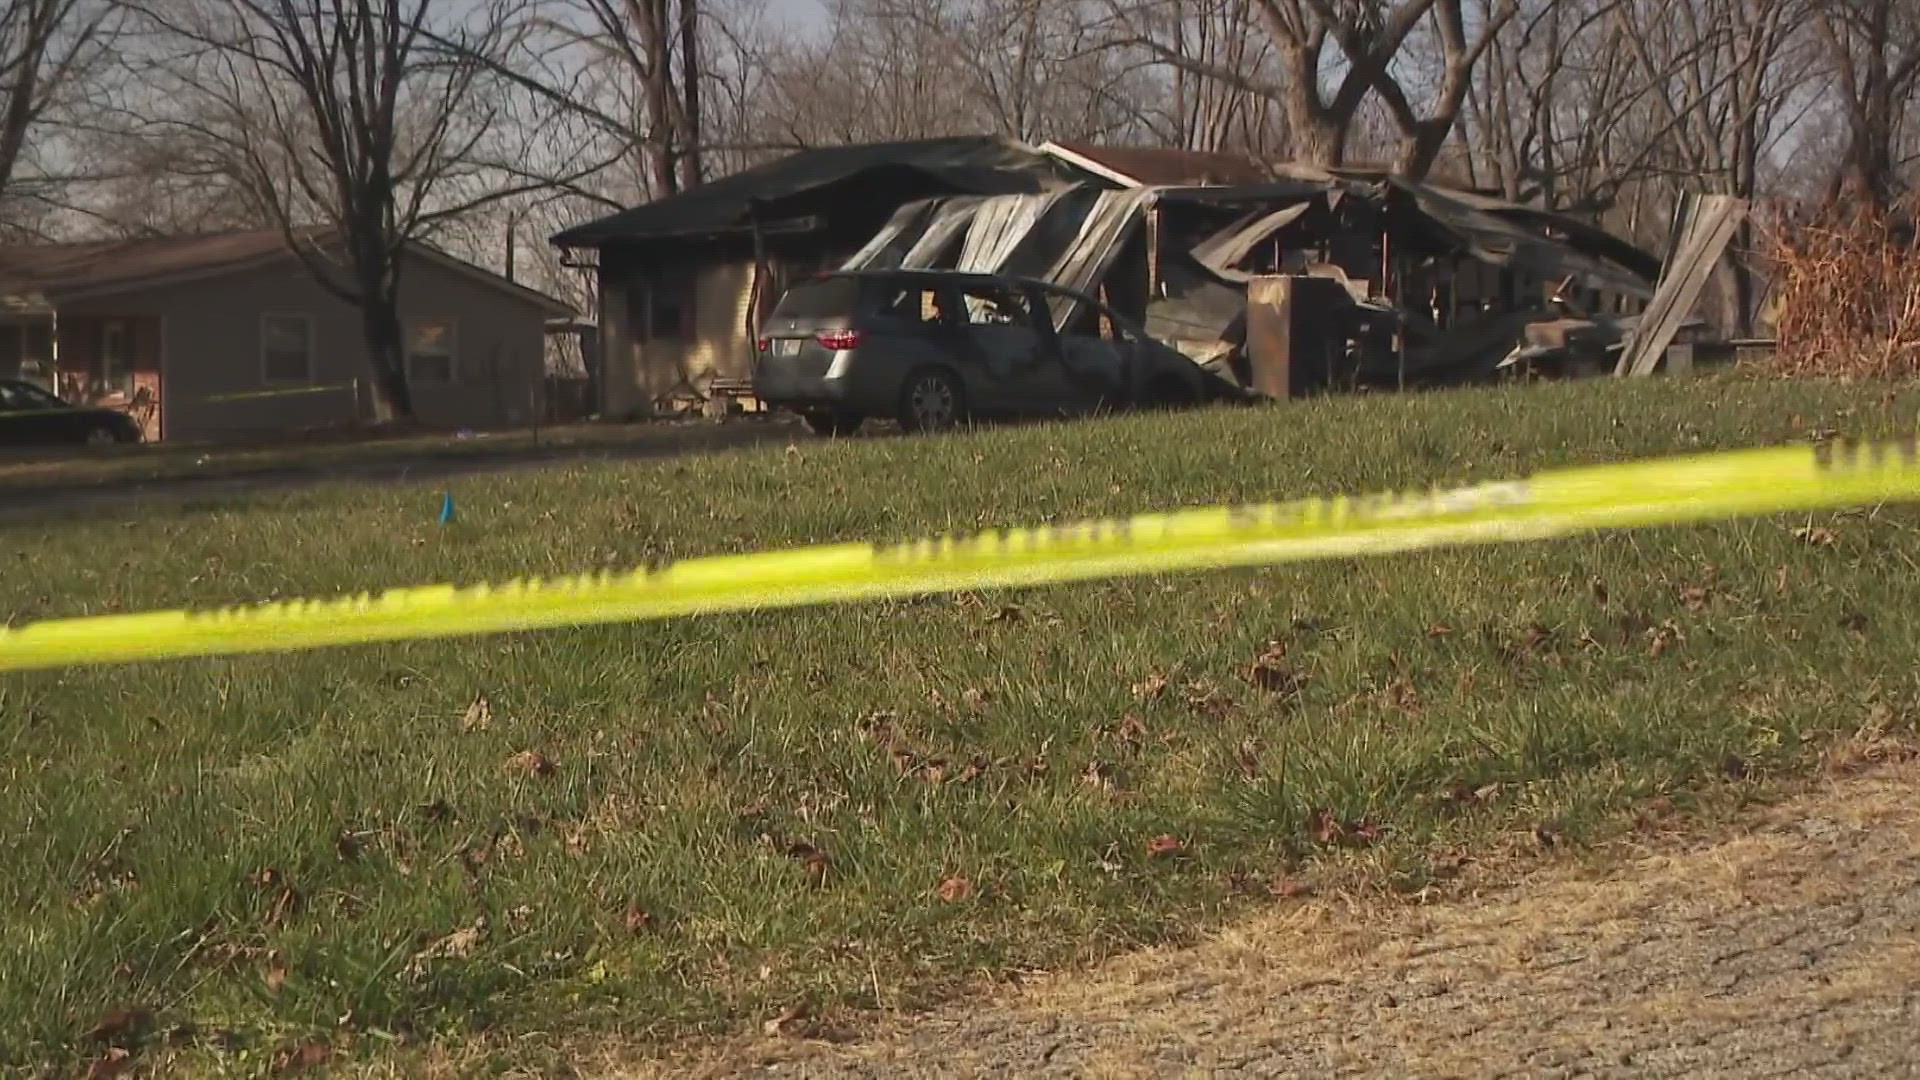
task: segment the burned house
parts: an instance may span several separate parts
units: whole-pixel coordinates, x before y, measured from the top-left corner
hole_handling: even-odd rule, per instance
[[[902,204],[935,197],[1038,193],[1063,181],[1052,160],[1009,140],[989,137],[958,137],[897,143],[828,147],[805,151],[568,230],[552,238],[571,258],[596,268],[600,303],[600,411],[607,416],[629,416],[746,394],[750,386],[758,319],[794,278],[834,267],[863,246]]]
[[[1324,385],[1417,385],[1486,379],[1533,341],[1570,341],[1605,352],[1652,293],[1660,261],[1591,225],[1460,189],[1408,181],[1382,172],[1265,165],[1236,155],[971,138],[812,150],[562,233],[556,244],[597,250],[606,364],[602,411],[615,415],[650,410],[675,399],[707,400],[750,387],[758,317],[796,276],[831,268],[949,269],[1035,278],[1098,296],[1158,338],[1253,393],[1285,394]],[[1062,330],[1093,313],[1063,309],[1054,313]]]
[[[1521,343],[1542,335],[1591,332],[1602,353],[1652,294],[1660,261],[1590,225],[1480,195],[1376,173],[1275,166],[1262,181],[1141,183],[1093,148],[1076,148],[1072,156],[1098,165],[1091,178],[1035,194],[931,199],[905,205],[846,268],[944,268],[1032,277],[1092,293],[1143,323],[1148,333],[1251,389],[1273,394],[1326,385],[1449,383],[1489,378]],[[1286,311],[1265,311],[1265,332],[1249,333],[1249,315],[1277,304]],[[1257,370],[1278,364],[1286,374],[1276,381]]]

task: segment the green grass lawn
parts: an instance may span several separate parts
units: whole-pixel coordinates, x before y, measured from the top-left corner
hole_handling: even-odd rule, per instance
[[[974,978],[1070,964],[1192,934],[1356,859],[1388,887],[1419,888],[1471,851],[1588,835],[1655,795],[1685,806],[1711,785],[1764,785],[1864,727],[1911,729],[1920,701],[1914,661],[1920,638],[1920,512],[1885,508],[1416,556],[285,656],[0,676],[0,1072],[83,1065],[117,1043],[141,1061],[246,1074],[293,1053],[379,1056],[399,1047],[485,1045],[495,1060],[551,1069],[578,1036],[648,1039],[749,1028],[784,1011],[911,1007]],[[339,486],[0,528],[0,612],[13,620],[586,569],[803,542],[922,534],[1187,504],[1495,478],[1530,468],[1799,439],[1826,427],[1873,435],[1911,422],[1918,399],[1840,387],[1701,380],[1342,399],[1246,409],[557,468],[453,481],[459,520],[436,526],[439,486]]]

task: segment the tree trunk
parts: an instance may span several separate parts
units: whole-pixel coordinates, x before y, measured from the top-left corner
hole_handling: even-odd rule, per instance
[[[1455,116],[1449,115],[1443,119],[1438,118],[1421,121],[1410,133],[1404,134],[1400,140],[1394,168],[1396,173],[1409,179],[1417,181],[1426,179],[1432,170],[1454,125]]]
[[[383,423],[414,418],[414,406],[406,369],[405,343],[399,315],[400,269],[386,243],[382,230],[364,231],[350,241],[355,284],[362,321],[363,336],[373,380],[374,420]]]
[[[370,295],[362,303],[363,332],[373,373],[373,402],[376,421],[383,423],[414,417],[414,406],[405,368],[405,345],[397,310],[396,296],[389,294],[384,296]]]
[[[643,81],[643,90],[648,126],[646,152],[652,198],[656,199],[677,193],[680,189],[677,156],[679,142],[676,120],[680,107],[674,91],[671,72],[672,54],[667,6],[672,0],[641,0],[635,7],[635,15],[645,22],[643,37],[647,67]]]
[[[681,185],[683,190],[695,188],[704,182],[704,164],[700,145],[704,137],[701,111],[701,59],[697,0],[680,0],[679,17],[681,41],[681,95],[683,103],[677,127],[680,140]]]

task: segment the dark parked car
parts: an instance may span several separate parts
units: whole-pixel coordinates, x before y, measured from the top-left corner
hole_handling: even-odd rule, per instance
[[[139,442],[143,434],[139,424],[125,413],[117,410],[73,405],[31,383],[0,379],[0,445],[110,444]]]
[[[754,380],[754,395],[770,406],[796,411],[820,434],[849,433],[867,418],[894,418],[910,431],[944,428],[969,417],[1071,416],[1109,409],[1199,404],[1217,395],[1222,384],[1212,375],[1093,298],[1043,282],[945,271],[840,271],[805,280],[788,289],[763,325]],[[1066,331],[1056,332],[1058,318],[1066,317]]]

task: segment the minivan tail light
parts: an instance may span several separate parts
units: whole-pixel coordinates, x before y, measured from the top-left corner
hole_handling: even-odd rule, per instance
[[[760,337],[757,342],[757,348],[760,353],[766,353],[772,350],[772,339],[765,337]]]
[[[861,343],[863,336],[862,332],[857,330],[836,330],[819,332],[815,337],[822,347],[832,351],[840,351],[856,349]]]

